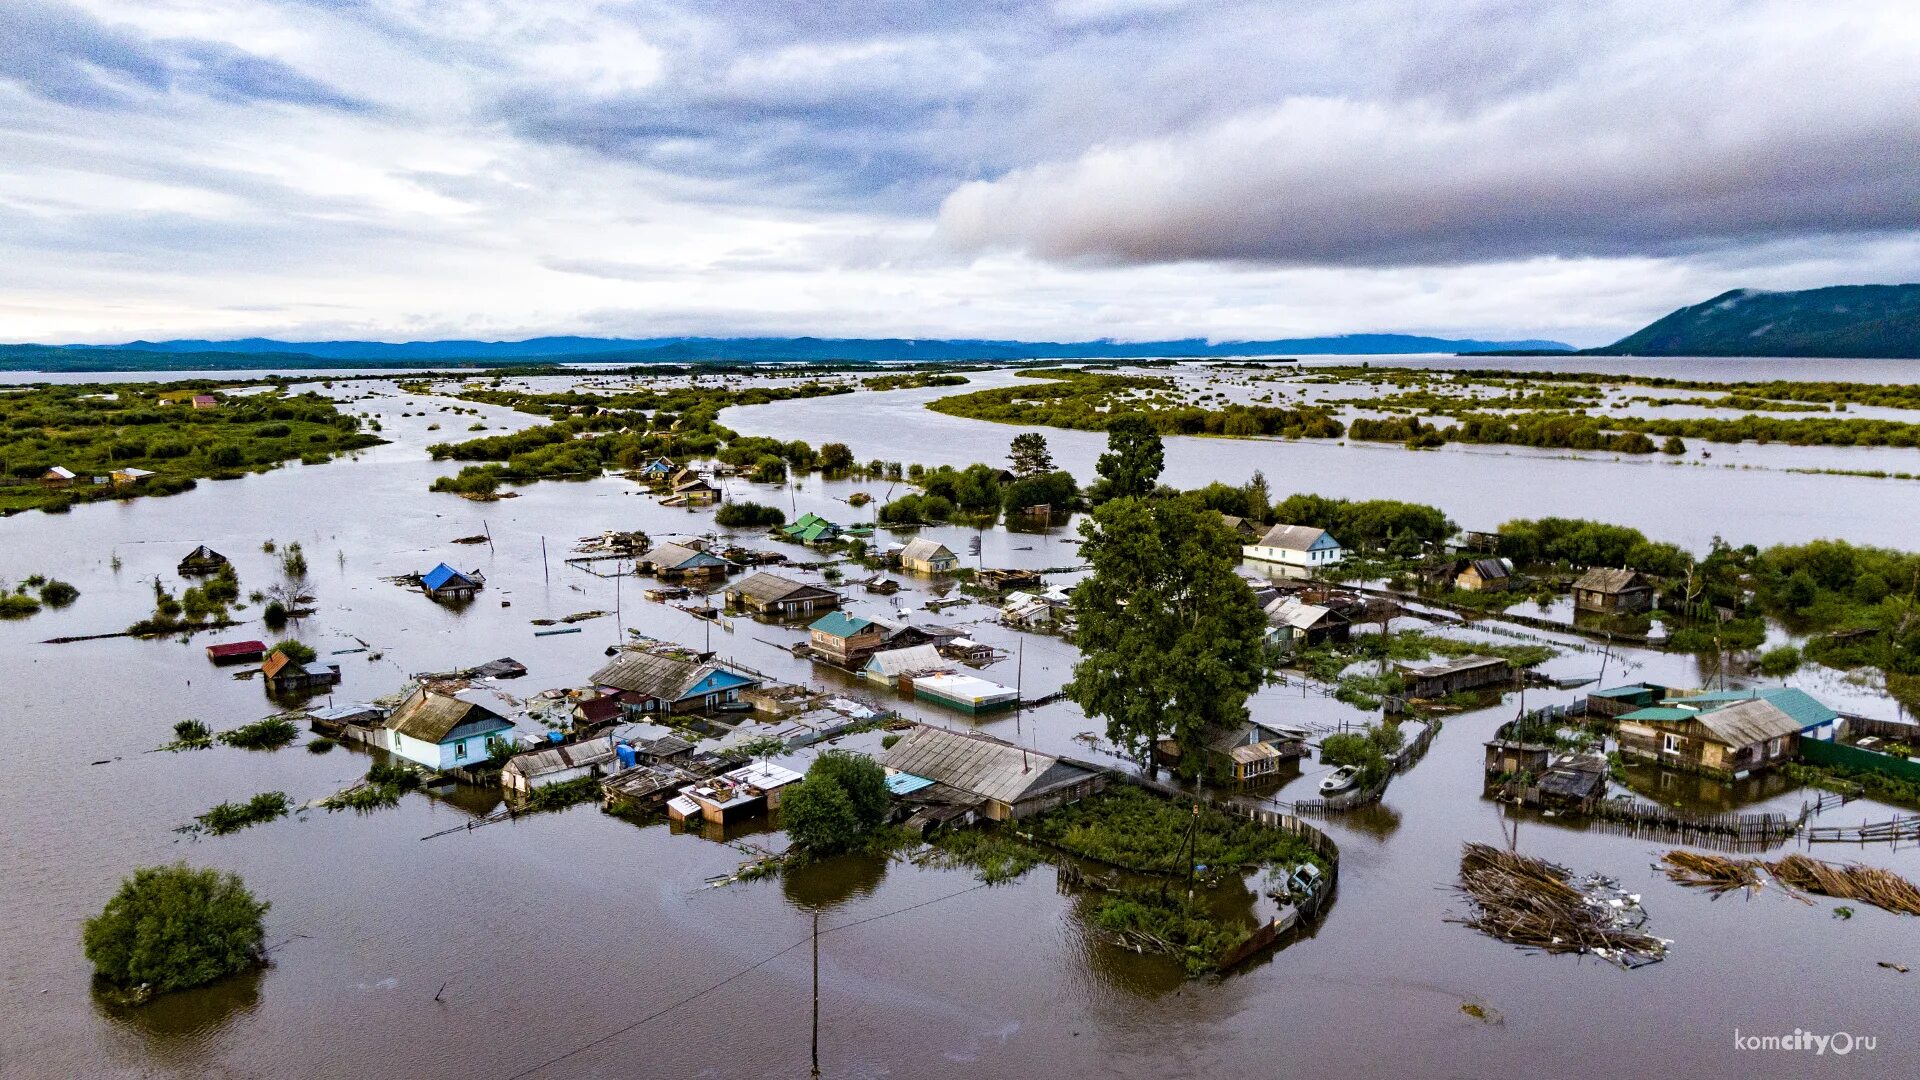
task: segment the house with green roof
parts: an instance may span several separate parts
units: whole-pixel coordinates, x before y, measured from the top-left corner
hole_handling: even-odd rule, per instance
[[[838,538],[842,531],[840,526],[817,515],[809,512],[779,530],[782,535],[788,539],[807,544],[816,544],[828,542]]]
[[[1832,741],[1839,725],[1839,715],[1800,689],[1786,687],[1767,687],[1742,690],[1708,691],[1665,696],[1657,703],[1618,713],[1615,731],[1621,753],[1675,768],[1737,779],[1797,757],[1803,742]]]
[[[856,667],[887,642],[891,629],[887,624],[853,615],[843,611],[833,611],[809,625],[809,643],[816,657],[846,667]]]

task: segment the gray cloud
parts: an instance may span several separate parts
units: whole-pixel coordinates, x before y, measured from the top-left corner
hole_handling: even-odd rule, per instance
[[[0,6],[0,80],[13,81],[35,95],[61,104],[94,109],[131,106],[144,96],[183,92],[220,100],[274,102],[339,109],[360,109],[361,104],[279,61],[250,53],[223,42],[184,38],[153,38],[127,28],[107,25],[77,7],[54,0],[9,0]]]

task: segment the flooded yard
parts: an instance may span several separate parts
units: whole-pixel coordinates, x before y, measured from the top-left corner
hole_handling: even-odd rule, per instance
[[[497,686],[515,698],[584,682],[629,630],[702,648],[773,677],[832,687],[915,718],[964,727],[970,719],[794,657],[805,624],[705,619],[641,596],[651,579],[602,577],[565,564],[578,538],[624,529],[662,538],[718,534],[711,511],[670,508],[622,478],[536,482],[490,504],[427,491],[458,464],[428,460],[425,445],[538,424],[527,414],[408,393],[387,377],[335,383],[331,394],[380,419],[390,443],[326,465],[288,467],[179,494],[0,519],[0,577],[55,574],[81,590],[73,606],[0,624],[8,867],[0,891],[10,950],[0,974],[0,1075],[35,1077],[547,1077],[803,1075],[808,1066],[811,917],[820,911],[821,1062],[831,1077],[1588,1075],[1725,1077],[1894,1076],[1920,1072],[1913,983],[1880,962],[1920,964],[1914,921],[1861,905],[1850,919],[1775,891],[1717,901],[1669,882],[1654,863],[1672,845],[1511,811],[1483,796],[1483,742],[1516,713],[1516,699],[1447,717],[1432,750],[1371,808],[1315,821],[1341,845],[1339,890],[1323,921],[1269,958],[1226,978],[1185,981],[1175,964],[1104,943],[1047,865],[1005,886],[899,860],[849,856],[780,878],[707,888],[748,857],[740,848],[661,821],[637,825],[588,805],[450,832],[500,804],[494,791],[412,796],[372,814],[316,810],[219,838],[175,832],[213,804],[280,789],[302,804],[352,783],[370,761],[361,749],[155,752],[184,717],[225,729],[275,712],[259,682],[207,663],[205,645],[266,631],[41,644],[52,637],[113,633],[146,614],[183,553],[204,542],[233,559],[244,594],[283,577],[267,539],[304,548],[316,611],[289,629],[344,672],[336,704],[393,693],[408,675],[515,657],[529,674]],[[1742,446],[1684,463],[1478,445],[1423,452],[1349,442],[1168,438],[1164,480],[1185,487],[1265,473],[1274,491],[1428,501],[1469,529],[1550,514],[1607,519],[1701,551],[1714,536],[1762,545],[1828,536],[1910,549],[1920,483],[1786,471],[1920,455],[1912,451]],[[270,969],[135,1010],[108,1007],[92,996],[76,930],[134,867],[178,860],[236,871],[266,900]],[[1651,932],[1674,943],[1665,962],[1629,973],[1588,958],[1534,956],[1452,923],[1462,842],[1498,844],[1616,879],[1643,899]],[[1003,461],[1015,428],[931,413],[925,401],[1016,379],[1000,371],[969,373],[970,386],[850,394],[728,409],[720,422],[745,434],[849,444],[857,458],[958,465]],[[986,603],[924,611],[952,585],[895,573],[908,586],[889,598],[841,585],[855,614],[955,626],[1006,655],[979,674],[1039,698],[1065,683],[1077,655],[1060,638],[1008,629]],[[1704,685],[1712,677],[1695,658],[1537,631],[1561,650],[1547,676]],[[1059,570],[1081,564],[1073,521],[1039,531],[941,526],[924,530],[976,566]],[[872,516],[846,502],[858,490],[882,502],[908,485],[812,477],[777,486],[725,479],[728,494],[847,523]],[[1064,700],[972,724],[1045,751],[1098,758],[1099,725]],[[1771,780],[1727,793],[1638,768],[1624,782],[1644,799],[1734,809],[1797,808],[1811,793]],[[1370,717],[1297,679],[1254,696],[1254,719],[1323,731]],[[1874,1052],[1823,1058],[1731,1049],[1735,1034],[1795,1030],[1880,1036]],[[444,562],[486,576],[472,604],[447,608],[385,580]],[[1811,666],[1791,680],[1839,709],[1892,718],[1889,699]],[[1046,429],[1058,466],[1090,479],[1100,434]],[[1883,846],[1810,854],[1872,862],[1920,878],[1920,852]],[[1307,760],[1266,796],[1308,798],[1325,767]],[[576,634],[535,635],[536,621],[596,610]],[[1805,364],[1701,361],[1718,378],[1752,377],[1722,364],[1803,372]],[[1909,369],[1862,363],[1830,377],[1912,379]],[[810,562],[808,550],[738,529],[738,541]],[[1532,688],[1527,706],[1569,703],[1586,691]],[[1886,818],[1895,808],[1855,801],[1841,816]],[[843,744],[877,751],[877,731]],[[803,769],[813,749],[781,759]]]

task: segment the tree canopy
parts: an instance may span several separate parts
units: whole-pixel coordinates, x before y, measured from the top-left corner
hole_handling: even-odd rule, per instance
[[[1054,465],[1045,436],[1038,432],[1025,432],[1013,438],[1010,448],[1011,471],[1019,478],[1025,479],[1052,472]]]
[[[1164,449],[1161,437],[1147,417],[1136,412],[1114,417],[1108,425],[1108,452],[1098,458],[1096,468],[1100,478],[1096,491],[1099,497],[1109,499],[1146,496],[1152,493],[1164,465]]]
[[[781,815],[784,827],[795,844],[810,855],[829,855],[851,850],[886,819],[889,803],[884,770],[869,758],[842,751],[830,751],[815,759],[802,782],[788,790],[782,798]]]
[[[1200,762],[1206,734],[1247,719],[1246,698],[1264,681],[1266,621],[1248,584],[1235,572],[1240,548],[1235,535],[1195,496],[1114,499],[1100,505],[1082,526],[1083,555],[1094,571],[1072,594],[1081,657],[1065,692],[1090,715],[1106,719],[1108,739],[1143,758],[1162,737],[1173,737],[1183,749],[1183,760]]]
[[[99,914],[83,923],[83,948],[99,979],[122,990],[147,986],[157,993],[196,987],[264,963],[264,914],[271,904],[256,900],[238,876],[209,869],[194,870],[182,864],[136,870]]]

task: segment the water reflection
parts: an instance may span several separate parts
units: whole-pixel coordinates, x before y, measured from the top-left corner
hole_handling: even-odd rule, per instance
[[[208,986],[162,995],[143,1005],[124,1005],[95,992],[92,996],[96,1011],[118,1028],[138,1033],[145,1038],[144,1050],[153,1059],[182,1068],[200,1059],[205,1038],[239,1017],[254,1012],[260,1002],[260,988],[267,972],[256,970],[221,980]]]
[[[804,910],[826,912],[873,894],[886,877],[890,859],[883,855],[850,854],[810,862],[790,868],[781,875],[782,891],[789,903]]]

